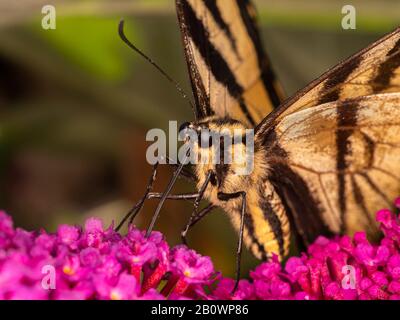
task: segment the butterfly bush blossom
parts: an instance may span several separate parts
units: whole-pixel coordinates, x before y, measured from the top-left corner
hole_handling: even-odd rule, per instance
[[[224,277],[216,271],[210,258],[201,255],[183,245],[170,248],[161,233],[153,231],[147,239],[144,232],[132,226],[125,237],[114,231],[112,226],[104,229],[101,220],[94,218],[88,219],[83,227],[60,225],[56,233],[48,233],[43,230],[33,232],[13,227],[12,219],[5,212],[0,212],[0,299],[212,299],[261,299],[290,299],[303,300],[326,299],[391,299],[400,300],[400,224],[396,215],[385,208],[377,212],[376,218],[384,235],[379,244],[370,243],[363,231],[351,236],[339,236],[329,239],[321,236],[300,256],[289,258],[283,267],[275,255],[270,262],[262,263],[252,271],[247,279],[241,279],[234,295],[230,294],[235,284],[233,279]],[[400,208],[400,198],[395,201],[396,208]]]

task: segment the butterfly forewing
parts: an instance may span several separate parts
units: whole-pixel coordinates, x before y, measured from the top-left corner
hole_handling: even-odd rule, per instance
[[[379,93],[400,91],[400,27],[392,32],[331,69],[286,101],[282,105],[271,117],[266,117],[258,126],[256,130],[261,135],[284,117],[299,110],[318,105],[323,103]]]
[[[254,127],[272,110],[278,106],[282,100],[283,95],[263,48],[256,24],[254,8],[249,1],[221,0],[214,1],[194,0],[176,0],[178,18],[183,40],[185,53],[196,104],[198,117],[203,118],[214,114],[222,118],[227,117],[241,121],[249,127]]]

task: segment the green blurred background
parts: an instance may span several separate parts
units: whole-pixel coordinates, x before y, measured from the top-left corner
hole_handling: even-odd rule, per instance
[[[107,225],[114,219],[118,221],[143,192],[151,170],[145,159],[146,142],[145,135],[149,128],[167,128],[169,120],[185,121],[193,119],[190,108],[169,83],[147,63],[127,48],[118,37],[117,26],[120,19],[125,18],[127,37],[156,61],[189,92],[190,88],[174,8],[174,0],[72,0],[66,1],[16,0],[0,0],[0,207],[12,215],[17,225],[29,229],[45,228],[53,232],[60,223],[80,224],[89,216],[101,216]],[[287,95],[292,94],[327,69],[399,25],[400,19],[400,0],[350,1],[285,0],[281,1],[257,0],[257,4],[264,43]],[[189,244],[198,251],[212,257],[216,267],[227,275],[233,275],[236,237],[226,216],[221,212],[216,212],[197,225],[189,235]],[[191,213],[191,203],[170,202],[165,205],[156,228],[164,232],[171,244],[179,243],[180,231]],[[346,4],[355,5],[357,12],[357,30],[343,30],[341,26],[341,7]],[[45,30],[41,28],[42,5],[53,4],[56,9],[56,30]],[[136,222],[141,227],[146,228],[156,204],[155,200],[150,200]],[[170,167],[162,166],[155,189],[163,190],[172,172]],[[195,188],[184,180],[176,185],[174,192],[187,192]],[[245,272],[257,263],[246,251],[243,261]]]

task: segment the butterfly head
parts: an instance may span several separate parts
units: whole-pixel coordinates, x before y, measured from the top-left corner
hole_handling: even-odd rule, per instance
[[[204,179],[208,172],[212,171],[214,178],[210,180],[212,184],[220,186],[227,185],[230,181],[234,184],[237,179],[243,180],[253,171],[254,149],[253,151],[254,141],[253,130],[248,130],[241,122],[227,118],[208,117],[197,122],[189,122],[183,123],[180,127],[180,135],[190,152],[191,161],[195,164],[200,184]]]
[[[193,148],[197,153],[201,153],[201,149],[208,150],[204,152],[208,152],[213,148],[219,147],[221,143],[225,143],[226,146],[233,146],[233,144],[240,144],[245,143],[246,127],[237,120],[226,118],[220,119],[222,118],[212,117],[208,117],[196,122],[183,122],[179,128],[179,133],[184,142],[193,144]],[[229,144],[229,140],[231,140]]]

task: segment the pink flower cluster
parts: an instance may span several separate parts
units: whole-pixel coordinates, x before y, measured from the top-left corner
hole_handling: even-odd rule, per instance
[[[241,280],[234,299],[255,299],[264,300],[271,299],[320,300],[372,300],[381,299],[400,300],[400,223],[397,215],[386,208],[377,212],[376,217],[384,236],[379,244],[373,244],[368,241],[365,232],[357,232],[353,237],[345,236],[337,236],[332,239],[320,236],[313,244],[308,247],[307,253],[302,253],[300,257],[290,257],[283,268],[275,255],[271,262],[263,263],[250,273],[250,280]],[[216,299],[229,299],[229,293],[234,284],[233,279],[222,279],[211,296]],[[395,202],[396,207],[400,209],[400,197]]]
[[[114,231],[112,226],[104,230],[100,220],[92,218],[87,221],[83,229],[75,226],[61,225],[54,235],[44,231],[30,232],[14,227],[11,218],[0,211],[0,299],[262,299],[295,299],[300,300],[323,299],[400,299],[400,224],[396,215],[385,208],[377,213],[377,220],[384,235],[379,244],[370,244],[364,232],[356,233],[353,237],[343,236],[330,239],[319,237],[301,256],[289,258],[283,268],[275,256],[271,261],[260,264],[250,275],[249,279],[241,280],[237,291],[231,295],[235,280],[222,277],[214,268],[210,258],[202,256],[184,246],[169,247],[160,232],[153,232],[149,238],[144,237],[144,232],[132,227],[124,237]],[[394,203],[400,208],[400,198]]]
[[[0,299],[167,299],[193,299],[204,295],[204,287],[210,284],[217,275],[210,258],[201,256],[194,251],[181,246],[170,249],[160,232],[153,232],[147,239],[144,232],[132,227],[125,237],[113,230],[113,225],[104,230],[101,220],[93,218],[87,220],[83,229],[77,226],[61,225],[55,234],[50,234],[42,230],[38,232],[29,232],[18,228],[14,230],[11,218],[3,212],[0,212]]]

